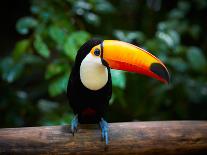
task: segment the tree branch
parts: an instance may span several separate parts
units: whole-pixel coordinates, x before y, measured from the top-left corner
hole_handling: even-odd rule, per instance
[[[109,136],[109,144],[107,147],[101,139],[101,133],[98,125],[79,125],[78,133],[73,137],[70,131],[70,126],[59,126],[37,127],[15,128],[8,128],[0,129],[0,154],[16,154],[14,153],[23,154],[72,154],[76,153],[83,154],[105,154],[103,153],[112,154],[140,154],[138,155],[154,154],[207,154],[207,121],[157,121],[153,122],[137,122],[115,123],[110,123]]]

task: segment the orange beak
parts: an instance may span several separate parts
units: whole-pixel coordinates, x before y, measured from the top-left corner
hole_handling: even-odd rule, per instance
[[[152,77],[161,81],[165,83],[169,83],[169,73],[167,69],[163,63],[157,58],[148,52],[134,45],[125,42],[113,40],[104,40],[103,43],[103,52],[102,59],[104,59],[107,63],[110,68],[114,69],[127,71],[131,72],[135,72],[141,74],[148,75],[146,76]]]

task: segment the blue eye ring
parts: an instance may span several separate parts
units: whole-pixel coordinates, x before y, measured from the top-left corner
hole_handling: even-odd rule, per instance
[[[94,54],[94,55],[99,56],[100,56],[100,50],[99,49],[95,49]]]

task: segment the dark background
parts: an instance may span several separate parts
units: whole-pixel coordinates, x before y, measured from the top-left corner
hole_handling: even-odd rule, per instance
[[[30,5],[29,1],[25,0],[20,0],[18,1],[7,1],[1,2],[0,8],[1,26],[0,32],[1,34],[1,39],[1,55],[5,55],[9,53],[14,47],[16,41],[22,38],[22,36],[18,34],[15,27],[17,20],[22,17],[30,14],[30,8],[29,10]]]

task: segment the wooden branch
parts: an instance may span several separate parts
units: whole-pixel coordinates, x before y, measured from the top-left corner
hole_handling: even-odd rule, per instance
[[[141,122],[119,123],[111,123],[109,133],[109,144],[107,147],[101,139],[101,133],[98,125],[80,125],[79,129],[74,138],[70,132],[70,126],[33,127],[19,128],[8,128],[0,129],[0,154],[72,154],[113,154],[140,154],[138,155],[154,154],[207,154],[207,121],[163,121],[158,122]]]

